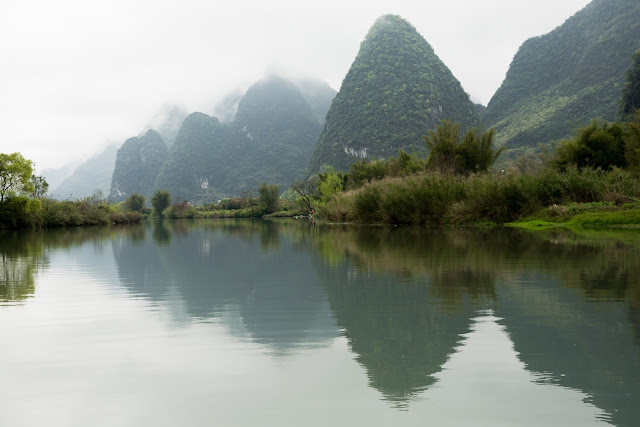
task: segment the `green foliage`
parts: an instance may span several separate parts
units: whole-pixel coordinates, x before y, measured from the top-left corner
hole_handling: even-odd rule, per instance
[[[168,190],[157,190],[154,194],[151,200],[152,205],[155,213],[158,217],[163,218],[163,211],[171,205],[171,196]]]
[[[124,206],[127,211],[140,212],[144,208],[146,201],[146,197],[137,193],[132,193],[124,202]]]
[[[572,165],[580,169],[585,167],[594,168],[600,168],[604,170],[610,170],[614,167],[625,167],[627,163],[625,156],[625,140],[624,129],[621,124],[594,120],[588,125],[578,130],[574,138],[563,141],[556,147],[554,163],[561,171]]]
[[[640,108],[640,49],[634,53],[632,60],[632,66],[627,72],[626,84],[623,89],[619,109],[619,115],[622,120],[628,120],[632,119]]]
[[[378,19],[367,35],[328,112],[325,126],[319,138],[309,166],[311,174],[320,171],[323,165],[330,165],[341,171],[347,171],[352,163],[364,158],[387,158],[396,154],[399,149],[424,154],[426,150],[421,140],[425,127],[431,128],[444,119],[453,120],[467,126],[476,126],[478,122],[474,106],[456,78],[437,56],[432,48],[413,26],[398,16],[388,15]]]
[[[272,213],[278,211],[279,193],[279,185],[276,184],[268,185],[265,183],[261,183],[258,189],[259,193],[259,200],[261,205],[265,206],[266,213]]]
[[[0,202],[0,229],[5,228],[26,228],[39,226],[41,222],[39,214],[42,204],[39,199],[31,199],[25,196],[14,196]]]
[[[574,168],[561,172],[551,169],[543,169],[533,174],[500,173],[463,176],[435,172],[423,173],[401,178],[394,177],[372,182],[356,190],[335,195],[323,208],[322,215],[330,221],[346,222],[441,225],[446,224],[472,224],[485,221],[496,223],[507,223],[531,214],[547,206],[572,202],[582,203],[595,202],[623,203],[636,199],[640,193],[640,181],[636,174],[618,169],[607,172],[585,168],[581,170]]]
[[[629,59],[638,48],[640,37],[640,3],[635,1],[599,0],[591,3],[548,34],[527,40],[519,49],[512,62],[504,81],[489,103],[481,118],[485,125],[496,128],[496,145],[511,148],[527,147],[536,148],[539,144],[569,138],[575,126],[583,126],[596,116],[613,122],[618,111],[621,90],[625,81],[625,73],[629,66]]]
[[[625,149],[625,157],[628,167],[634,169],[640,169],[640,110],[636,112],[634,121],[626,124]]]
[[[327,202],[333,195],[345,190],[349,175],[340,172],[336,172],[333,167],[328,167],[324,169],[324,171],[319,173],[316,185],[319,198],[322,202]]]
[[[192,205],[188,202],[184,201],[179,203],[175,203],[163,211],[163,217],[174,219],[192,219],[201,217],[201,216],[197,209]]]
[[[44,197],[47,193],[49,188],[49,184],[47,182],[44,177],[40,176],[32,175],[31,179],[31,183],[33,188],[31,195],[32,198],[36,199],[40,199]]]
[[[110,223],[109,216],[110,211],[108,205],[104,204],[96,204],[91,202],[90,197],[84,200],[74,201],[58,201],[46,198],[43,202],[43,208],[41,214],[43,227],[49,227],[86,226],[105,225]]]
[[[31,181],[33,166],[32,161],[24,158],[21,154],[16,152],[11,154],[0,153],[0,202],[6,201],[5,200],[25,193],[29,193],[34,191],[33,185]]]
[[[495,150],[492,143],[495,132],[494,128],[484,133],[477,130],[468,130],[463,141],[460,141],[460,124],[445,120],[433,130],[429,130],[429,136],[423,136],[426,146],[430,151],[427,161],[427,166],[438,171],[461,174],[479,173],[486,172],[493,164],[503,149]]]

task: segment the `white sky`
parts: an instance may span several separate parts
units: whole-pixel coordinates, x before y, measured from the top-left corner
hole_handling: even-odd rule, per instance
[[[254,81],[271,72],[310,76],[324,80],[337,90],[356,55],[360,44],[377,17],[389,13],[397,14],[410,21],[426,39],[476,102],[486,104],[502,82],[512,58],[524,39],[550,32],[591,0],[313,0],[228,1],[208,0],[0,0],[0,153],[19,151],[36,162],[37,171],[66,164],[86,157],[108,143],[120,143],[139,132],[166,105],[181,105],[190,112],[199,111],[211,114],[219,98],[238,87],[245,88]]]

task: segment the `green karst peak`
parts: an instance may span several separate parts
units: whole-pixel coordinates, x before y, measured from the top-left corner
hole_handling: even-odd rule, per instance
[[[529,39],[520,47],[513,59],[504,81],[489,103],[481,118],[484,124],[496,128],[496,144],[506,146],[512,157],[524,150],[529,150],[541,144],[570,137],[575,129],[598,117],[612,121],[616,119],[627,70],[631,67],[633,54],[640,46],[640,3],[636,0],[595,0],[548,34]]]
[[[315,173],[325,164],[345,171],[357,159],[365,157],[387,157],[396,155],[399,149],[410,151],[424,152],[425,148],[421,137],[442,120],[447,119],[461,123],[463,127],[477,125],[477,118],[474,106],[458,81],[438,57],[429,44],[412,25],[398,16],[387,15],[378,19],[368,33],[327,114],[325,124],[310,162],[310,172]]]
[[[177,136],[168,158],[156,181],[155,189],[168,189],[175,201],[188,200],[197,204],[240,195],[244,192],[253,191],[263,182],[277,184],[284,189],[297,179],[304,176],[314,144],[322,128],[311,107],[297,86],[288,80],[278,77],[270,77],[253,84],[239,102],[235,119],[229,123],[222,123],[216,119],[201,113],[193,113],[186,118]]]
[[[111,184],[110,199],[115,202],[123,201],[133,193],[137,193],[149,198],[151,197],[154,183],[159,172],[168,156],[168,149],[159,133],[153,130],[149,130],[142,137],[133,137],[126,140],[118,151]]]

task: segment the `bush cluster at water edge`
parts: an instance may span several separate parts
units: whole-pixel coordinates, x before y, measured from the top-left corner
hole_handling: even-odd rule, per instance
[[[554,204],[568,203],[605,202],[622,203],[640,198],[640,181],[637,173],[615,169],[611,172],[589,169],[569,169],[565,173],[547,168],[532,174],[505,173],[485,174],[466,177],[436,172],[427,172],[405,177],[394,177],[372,182],[357,189],[337,194],[322,208],[322,216],[328,221],[339,222],[440,225],[444,224],[461,225],[488,221],[501,224],[512,221]]]

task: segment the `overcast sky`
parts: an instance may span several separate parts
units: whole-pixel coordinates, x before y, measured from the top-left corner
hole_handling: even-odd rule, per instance
[[[271,0],[267,1],[167,0],[0,0],[0,118],[2,124],[0,152],[8,153],[18,151],[36,162],[37,171],[83,159],[109,143],[119,143],[141,132],[157,113],[167,106],[180,105],[190,112],[199,111],[210,114],[221,97],[273,72],[314,77],[324,80],[337,90],[357,53],[360,43],[377,17],[389,13],[397,14],[410,21],[426,39],[476,102],[486,104],[499,86],[518,47],[528,38],[549,32],[587,4],[590,0],[345,0],[306,1],[302,0]]]

